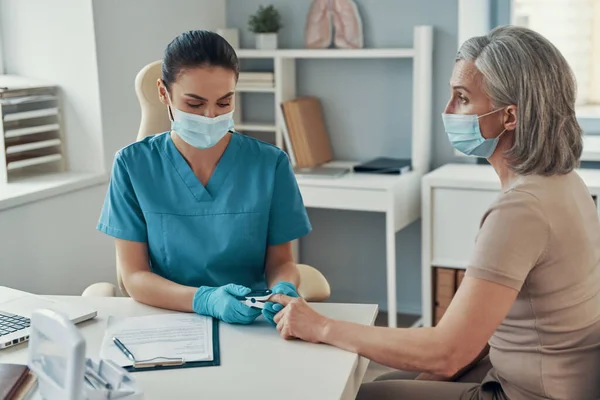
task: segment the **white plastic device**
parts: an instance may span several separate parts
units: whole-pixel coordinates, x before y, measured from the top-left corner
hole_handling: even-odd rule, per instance
[[[46,400],[81,400],[83,396],[82,388],[84,377],[86,344],[82,335],[65,314],[56,311],[45,309],[40,309],[33,312],[31,317],[30,338],[28,358],[28,366],[37,376],[39,394]]]
[[[264,291],[252,292],[246,296],[241,302],[250,307],[261,309],[264,309],[264,302],[268,301],[272,294],[271,290],[266,290]]]

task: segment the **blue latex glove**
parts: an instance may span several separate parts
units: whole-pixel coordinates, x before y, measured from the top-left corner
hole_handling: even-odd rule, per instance
[[[290,297],[300,297],[297,292],[296,288],[291,282],[279,282],[271,289],[273,294],[281,294],[286,295]],[[275,315],[284,308],[281,304],[272,302],[266,302],[264,307],[262,313],[266,320],[270,322],[273,326],[277,326],[274,320]]]
[[[197,314],[210,316],[231,324],[250,324],[261,314],[261,310],[249,307],[236,298],[236,296],[244,296],[251,292],[251,289],[243,286],[233,284],[229,284],[221,287],[201,287],[196,291],[193,301],[193,309]]]

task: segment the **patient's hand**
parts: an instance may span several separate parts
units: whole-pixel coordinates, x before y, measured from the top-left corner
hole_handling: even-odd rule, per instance
[[[303,298],[293,298],[282,295],[273,295],[270,300],[277,303],[281,304],[286,307],[276,315],[274,320],[277,324],[277,329],[282,337],[287,340],[295,338],[314,343],[319,343],[324,335],[329,319],[313,310]]]

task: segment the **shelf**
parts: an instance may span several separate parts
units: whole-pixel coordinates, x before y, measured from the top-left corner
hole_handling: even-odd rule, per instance
[[[286,49],[268,50],[246,49],[238,50],[236,55],[240,58],[274,58],[278,57],[282,58],[305,59],[369,59],[392,58],[411,58],[415,56],[415,50],[412,48],[383,48],[381,49]]]
[[[6,146],[6,154],[13,154],[21,152],[39,149],[50,147],[59,146],[61,145],[61,139],[50,139],[36,142],[29,143],[10,146]]]
[[[263,132],[276,132],[277,128],[276,125],[272,124],[247,123],[246,123],[236,124],[233,128],[238,131]]]
[[[58,154],[52,154],[54,155],[41,156],[43,157],[30,158],[23,160],[16,161],[8,163],[7,168],[9,170],[11,170],[30,166],[42,164],[59,161],[62,159],[62,155]]]
[[[33,103],[49,101],[53,101],[57,100],[57,96],[49,94],[40,94],[38,95],[30,95],[22,97],[9,97],[0,99],[0,104],[5,105],[17,105],[29,103]]]
[[[51,124],[29,127],[23,128],[19,128],[5,131],[5,138],[9,138],[40,133],[52,131],[56,131],[60,129],[60,125],[57,123]]]
[[[275,91],[275,86],[271,87],[251,86],[246,86],[242,84],[236,87],[236,92],[247,92],[268,93],[274,93]]]
[[[29,119],[39,118],[57,115],[58,113],[58,108],[54,107],[51,108],[36,110],[19,112],[6,114],[4,116],[4,121],[8,122],[11,121],[16,121],[20,120]]]

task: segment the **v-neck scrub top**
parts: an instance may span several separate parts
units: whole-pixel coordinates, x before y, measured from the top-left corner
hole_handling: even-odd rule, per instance
[[[169,131],[126,146],[116,154],[109,186],[97,229],[113,237],[134,242],[147,242],[151,271],[169,280],[188,286],[220,286],[231,283],[243,285],[255,290],[266,288],[265,261],[267,246],[285,243],[300,238],[312,230],[296,180],[287,155],[280,148],[233,132],[231,139],[206,186],[203,186],[172,141]]]

